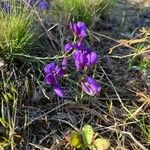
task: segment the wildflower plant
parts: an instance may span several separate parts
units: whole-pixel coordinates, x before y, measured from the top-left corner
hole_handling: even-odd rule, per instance
[[[101,86],[91,75],[89,76],[87,75],[89,70],[99,61],[98,56],[95,51],[92,50],[92,48],[88,47],[84,44],[84,38],[88,35],[87,30],[87,28],[84,22],[79,22],[75,23],[70,23],[70,29],[72,32],[74,36],[74,40],[69,42],[64,46],[64,50],[63,55],[64,57],[61,63],[58,65],[53,62],[49,64],[48,64],[44,67],[45,81],[45,82],[53,87],[54,91],[58,96],[63,97],[64,95],[64,93],[58,82],[59,82],[60,78],[64,77],[65,73],[71,71],[68,69],[72,66],[67,63],[71,61],[74,65],[72,69],[73,71],[76,67],[76,71],[79,75],[79,80],[77,81],[82,89],[84,91],[89,95],[93,96],[99,94],[101,90]]]

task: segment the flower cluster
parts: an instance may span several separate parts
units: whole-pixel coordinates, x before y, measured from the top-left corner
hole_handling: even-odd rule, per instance
[[[55,93],[60,96],[63,97],[64,93],[60,87],[57,81],[57,79],[63,77],[65,72],[68,68],[68,59],[70,59],[74,62],[76,69],[77,72],[84,72],[84,79],[82,76],[81,85],[82,89],[88,94],[92,96],[96,95],[101,91],[101,87],[99,83],[94,79],[91,77],[86,75],[86,70],[93,66],[97,63],[98,59],[98,57],[96,53],[90,48],[85,46],[85,45],[83,42],[84,39],[87,35],[87,29],[86,25],[82,22],[77,22],[79,23],[70,23],[70,28],[73,33],[74,37],[74,41],[72,42],[68,42],[64,47],[64,54],[65,56],[62,62],[61,67],[52,63],[49,64],[44,68],[45,76],[46,83],[52,85],[54,88]],[[55,87],[57,87],[57,91],[56,92]]]
[[[44,10],[48,10],[49,8],[49,6],[47,2],[45,1],[47,0],[39,0],[38,3],[38,10],[40,11]],[[34,0],[27,0],[27,2],[32,8],[34,5]]]
[[[37,4],[38,10],[38,11],[47,10],[49,9],[49,6],[47,1],[45,0],[39,0]],[[11,4],[7,2],[2,2],[1,6],[2,8],[6,13],[10,13],[12,8]],[[34,0],[27,0],[27,4],[32,7],[34,7]]]
[[[60,78],[64,76],[64,72],[59,65],[56,65],[55,63],[51,63],[47,65],[46,65],[44,69],[45,76],[45,80],[47,84],[52,85],[53,88],[55,93],[59,96],[62,97],[64,96],[64,93],[60,86],[58,82],[58,78]]]
[[[87,30],[86,26],[83,22],[80,22],[76,23],[70,23],[70,28],[75,36],[79,37],[79,39],[82,39],[86,37],[87,35]]]

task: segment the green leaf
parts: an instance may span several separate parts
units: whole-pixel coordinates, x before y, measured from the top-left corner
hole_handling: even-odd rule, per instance
[[[94,133],[93,128],[89,125],[84,125],[84,127],[82,129],[82,134],[83,140],[85,147],[89,147],[87,146],[91,145],[94,135]]]
[[[110,147],[110,143],[109,140],[101,138],[102,139],[99,138],[97,139],[93,142],[92,149],[93,150],[106,150]]]

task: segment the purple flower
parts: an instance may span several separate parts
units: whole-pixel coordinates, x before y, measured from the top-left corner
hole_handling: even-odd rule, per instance
[[[78,72],[80,69],[84,69],[88,62],[88,60],[86,56],[87,55],[85,51],[78,50],[76,51],[75,52],[73,56],[75,62],[75,66],[76,66]]]
[[[44,72],[46,75],[50,73],[54,70],[56,65],[54,64],[56,63],[49,63],[51,64],[47,64],[44,68]]]
[[[97,54],[90,49],[88,48],[85,49],[85,48],[81,50],[80,49],[75,51],[73,57],[75,62],[75,66],[76,66],[78,72],[80,69],[85,69],[83,68],[88,67],[95,65],[97,61]]]
[[[34,4],[33,1],[33,0],[27,0],[27,2],[32,8]]]
[[[55,76],[51,74],[47,74],[45,77],[45,81],[47,84],[54,85],[57,83],[56,76]]]
[[[48,3],[47,2],[43,0],[39,0],[38,5],[38,9],[39,11],[44,10],[48,10],[49,8]]]
[[[75,35],[81,39],[82,39],[87,36],[87,29],[85,23],[81,22],[77,22],[79,23],[70,23],[70,28]]]
[[[75,49],[84,50],[89,48],[86,48],[82,42],[78,42],[74,43],[72,42],[68,42],[64,47],[64,51],[66,52],[70,52],[71,50]]]
[[[59,67],[60,66],[55,64],[55,63],[51,63],[47,65],[46,65],[44,69],[45,76],[46,75],[52,75],[56,77],[63,77],[64,73],[64,71]]]
[[[94,79],[90,77],[86,77],[84,81],[82,83],[81,81],[82,88],[87,94],[92,96],[96,95],[101,91],[101,87],[99,83]]]
[[[62,62],[62,68],[63,70],[67,70],[68,66],[67,68],[68,61],[66,57],[65,56]]]
[[[64,51],[66,52],[70,52],[74,47],[74,44],[71,42],[67,43],[64,47]]]
[[[11,5],[9,3],[5,2],[3,4],[3,8],[6,13],[10,13],[11,11]]]
[[[87,57],[88,61],[87,62],[87,66],[91,66],[96,64],[98,59],[97,56],[98,55],[94,52],[89,52],[91,53],[88,53],[86,57]]]
[[[58,96],[63,97],[64,93],[60,86],[59,85],[57,79],[64,76],[64,70],[54,63],[51,63],[47,65],[44,67],[45,78],[45,82],[50,85],[53,86],[54,91]]]
[[[61,88],[60,85],[56,84],[58,85],[56,85],[53,87],[54,91],[58,96],[63,97],[64,96],[64,92]]]
[[[83,50],[84,52],[85,48],[87,50],[89,49],[81,42],[77,42],[75,45],[75,49],[79,50]]]

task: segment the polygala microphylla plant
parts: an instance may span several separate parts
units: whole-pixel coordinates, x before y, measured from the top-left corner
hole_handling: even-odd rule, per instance
[[[59,84],[57,80],[57,79],[62,77],[64,76],[64,72],[62,68],[58,65],[55,64],[55,63],[51,63],[47,65],[46,65],[44,69],[45,77],[45,79],[46,83],[52,86],[55,92],[58,96],[63,97],[64,95],[64,93]]]
[[[68,42],[64,47],[64,56],[65,56],[61,64],[62,65],[57,65],[53,62],[49,64],[46,65],[44,69],[45,77],[45,82],[53,87],[54,91],[58,96],[63,97],[64,95],[64,93],[58,82],[59,79],[63,77],[66,71],[70,71],[67,69],[69,68],[68,59],[73,60],[74,63],[76,68],[76,71],[80,73],[80,72],[84,72],[84,77],[83,74],[80,80],[82,89],[82,90],[86,92],[89,95],[94,96],[100,93],[101,89],[101,85],[93,78],[91,76],[87,76],[87,70],[91,68],[93,66],[97,64],[98,58],[97,54],[90,48],[85,46],[84,41],[83,43],[84,38],[88,35],[87,30],[87,28],[84,22],[79,22],[75,23],[70,23],[70,28],[74,36],[74,41]]]

